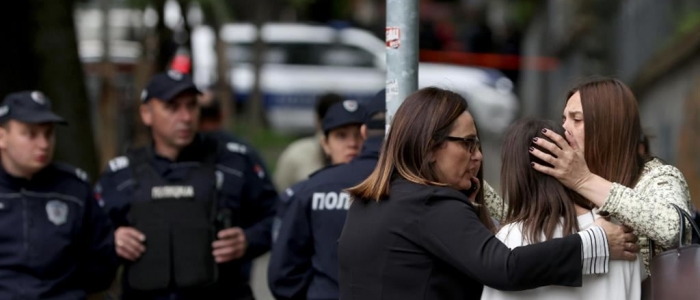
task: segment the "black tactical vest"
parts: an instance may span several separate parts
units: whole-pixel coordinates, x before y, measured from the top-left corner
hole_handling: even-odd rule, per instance
[[[184,180],[175,182],[165,180],[157,173],[149,162],[152,155],[147,149],[133,150],[129,155],[130,161],[134,162],[133,172],[137,185],[129,212],[129,222],[146,236],[145,246],[147,251],[135,262],[126,266],[128,284],[131,289],[143,291],[153,291],[171,289],[185,289],[209,286],[217,282],[218,269],[212,253],[212,243],[216,236],[217,194],[215,168],[216,150],[213,151],[199,162],[200,166],[192,169]]]

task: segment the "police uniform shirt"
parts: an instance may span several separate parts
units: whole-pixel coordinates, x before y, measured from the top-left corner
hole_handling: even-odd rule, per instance
[[[254,166],[256,173],[265,174],[260,176],[266,177],[268,173],[270,175],[269,170],[266,165],[259,152],[247,141],[235,135],[230,133],[223,130],[215,130],[213,131],[205,132],[204,135],[210,136],[214,138],[223,144],[231,143],[240,145],[239,150],[240,153],[246,155],[250,159]]]
[[[0,167],[0,279],[0,299],[83,299],[86,294],[106,289],[111,283],[116,272],[117,264],[112,226],[95,200],[85,172],[65,164],[53,163],[34,175],[31,180],[13,177]]]
[[[242,287],[247,289],[247,273],[243,266],[254,258],[268,251],[271,245],[271,229],[274,216],[274,206],[278,195],[263,169],[252,162],[246,154],[246,146],[231,142],[224,144],[216,141],[219,148],[216,160],[216,186],[218,190],[218,208],[227,208],[234,212],[234,226],[243,228],[248,246],[244,258],[223,264],[219,264],[219,281],[227,293]],[[116,227],[130,226],[129,217],[130,206],[138,186],[133,174],[133,163],[126,155],[112,160],[96,187],[99,201],[103,202],[105,208]],[[159,156],[149,146],[151,167],[166,181],[173,182],[185,180],[192,171],[200,166],[199,160],[212,150],[207,148],[204,144],[211,144],[212,137],[206,135],[198,134],[192,144],[184,148],[175,161]]]
[[[338,280],[337,241],[342,230],[350,203],[350,196],[343,190],[358,184],[370,175],[378,161],[380,148],[383,141],[383,137],[371,137],[365,142],[361,154],[349,163],[326,168],[312,174],[309,179],[296,184],[280,195],[280,207],[275,223],[275,238],[268,273],[268,282],[272,293],[278,299],[339,299]]]

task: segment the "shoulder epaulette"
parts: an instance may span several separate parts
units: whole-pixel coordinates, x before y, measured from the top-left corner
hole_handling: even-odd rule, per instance
[[[243,154],[246,154],[247,152],[247,147],[244,145],[239,143],[233,142],[229,142],[226,144],[226,148],[231,152]]]
[[[123,169],[127,168],[129,165],[129,158],[126,156],[119,156],[109,161],[108,166],[109,164],[109,168],[112,172],[116,172]]]
[[[90,183],[89,182],[89,177],[87,173],[83,170],[81,169],[68,164],[62,163],[54,163],[54,165],[57,169],[61,171],[72,175],[76,177],[82,181]]]

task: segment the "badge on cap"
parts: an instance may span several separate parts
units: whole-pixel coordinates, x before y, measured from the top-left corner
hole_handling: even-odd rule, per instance
[[[177,81],[182,80],[183,76],[183,74],[175,70],[169,70],[168,73],[167,73],[170,78]]]
[[[45,98],[45,97],[42,92],[38,91],[35,91],[31,93],[31,98],[37,103],[41,105],[43,105],[46,103]]]
[[[357,101],[353,100],[347,100],[343,101],[343,106],[346,110],[350,112],[354,112],[358,109],[358,105]]]
[[[67,219],[68,211],[68,205],[62,201],[56,200],[50,200],[46,205],[46,210],[49,221],[50,221],[57,226],[59,226],[65,223]]]
[[[9,112],[9,107],[6,105],[2,105],[4,106],[0,106],[0,117],[2,117],[8,114]]]
[[[143,89],[140,96],[141,100],[142,101],[146,101],[147,99],[148,93],[146,89]]]

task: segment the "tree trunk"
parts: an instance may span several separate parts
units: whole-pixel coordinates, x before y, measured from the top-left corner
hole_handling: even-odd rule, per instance
[[[167,28],[164,22],[164,10],[165,0],[152,0],[152,4],[158,15],[158,22],[153,31],[149,30],[144,37],[142,45],[143,47],[141,58],[135,69],[134,76],[134,108],[133,123],[131,135],[132,139],[131,144],[124,148],[137,147],[146,145],[150,139],[150,134],[148,129],[143,123],[140,116],[139,109],[141,102],[140,94],[155,73],[162,72],[168,68],[173,52],[172,31]]]
[[[191,41],[190,37],[191,29],[192,29],[187,15],[191,0],[177,0],[177,1],[180,6],[181,10],[181,14],[183,21],[183,26],[182,28],[184,32],[184,37],[185,39],[184,44],[186,44],[189,49],[191,49],[191,45],[190,47]]]
[[[156,27],[156,34],[158,38],[158,50],[156,60],[156,72],[162,72],[168,69],[168,66],[173,56],[176,47],[173,41],[173,32],[165,25],[164,18],[164,12],[165,0],[153,0],[153,3],[158,14],[158,23]]]
[[[691,198],[695,207],[700,209],[700,159],[697,154],[700,143],[700,105],[700,77],[693,79],[695,83],[694,87],[688,95],[685,102],[684,113],[685,114],[679,136],[677,165],[685,177],[688,185]]]
[[[231,18],[227,12],[231,9],[225,2],[209,1],[201,6],[208,24],[212,27],[215,35],[215,52],[217,65],[216,68],[217,75],[216,88],[216,93],[221,105],[223,128],[230,129],[232,124],[231,117],[236,115],[236,103],[234,87],[231,84],[230,71],[232,67],[228,62],[227,53],[227,46],[220,36],[220,29],[225,23],[229,22]]]
[[[29,1],[6,1],[3,5],[3,10],[10,13],[6,13],[3,18],[0,18],[0,31],[2,34],[1,38],[5,43],[5,47],[0,47],[0,88],[0,101],[9,93],[36,88],[35,84],[37,80],[36,67],[37,62],[32,49],[33,41],[33,32],[35,25],[32,19],[33,16],[32,5]]]
[[[254,75],[254,84],[249,97],[246,102],[246,111],[247,125],[252,127],[252,129],[258,129],[266,127],[266,116],[264,115],[263,104],[262,80],[263,63],[266,47],[261,34],[263,24],[265,23],[267,14],[267,6],[266,8],[267,1],[257,0],[256,2],[255,21],[254,23],[258,33],[253,47],[254,55],[253,61]]]
[[[234,98],[233,88],[229,74],[231,69],[228,63],[228,59],[226,54],[227,46],[224,41],[220,38],[218,27],[215,30],[216,42],[215,42],[217,61],[217,93],[221,106],[223,126],[227,129],[231,129],[231,116],[235,116],[236,112],[235,97]]]
[[[90,117],[90,105],[86,91],[81,63],[79,57],[73,17],[74,9],[74,0],[31,0],[32,20],[36,26],[33,35],[33,51],[35,55],[37,78],[36,87],[54,101],[54,110],[70,122],[70,126],[59,126],[57,133],[56,159],[66,161],[83,169],[94,178],[98,171],[97,161]]]
[[[110,19],[111,4],[112,0],[100,0],[100,7],[103,15],[102,34],[103,58],[100,70],[101,82],[100,95],[98,107],[99,116],[98,133],[99,145],[98,149],[100,166],[102,167],[106,166],[108,161],[117,156],[118,152],[117,138],[118,130],[118,118],[119,108],[116,102],[115,79],[116,72],[113,63],[111,62]]]
[[[148,32],[143,39],[143,52],[134,72],[134,85],[135,89],[133,99],[134,110],[132,131],[130,136],[132,137],[131,145],[126,147],[137,147],[146,145],[150,139],[150,134],[148,129],[143,123],[140,116],[139,109],[141,102],[141,94],[148,82],[156,71],[156,61],[154,53],[158,52],[158,36],[153,32]],[[126,148],[121,150],[127,150]]]

